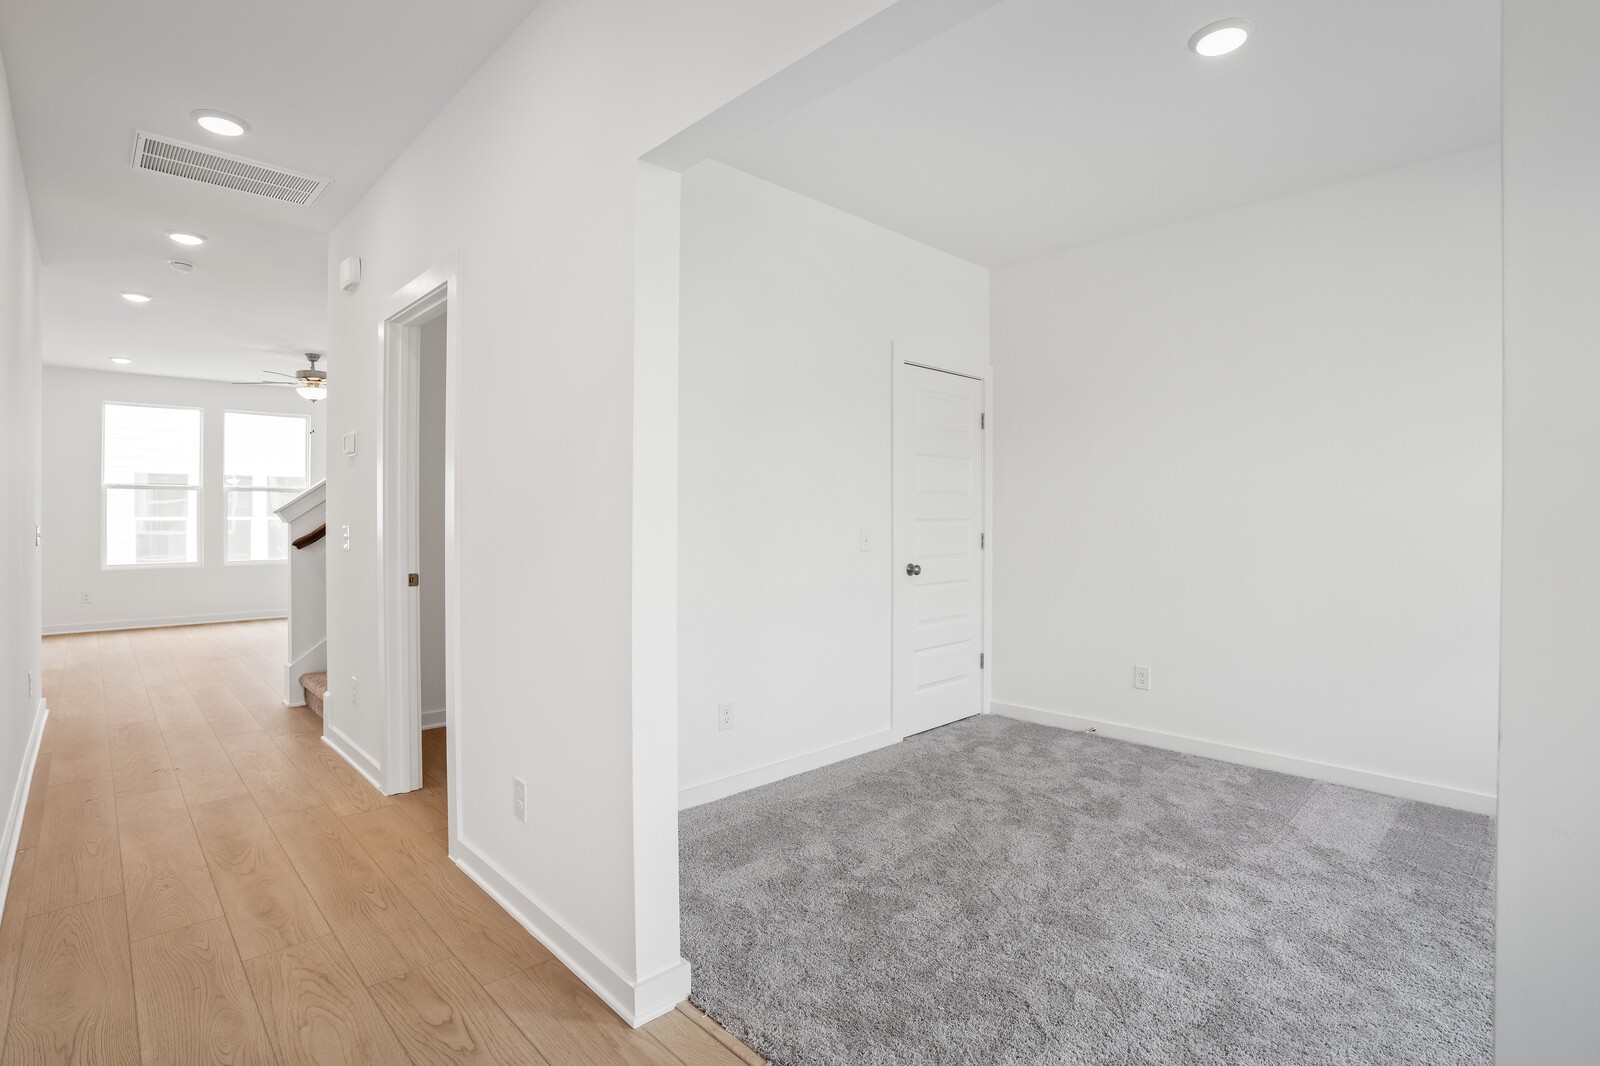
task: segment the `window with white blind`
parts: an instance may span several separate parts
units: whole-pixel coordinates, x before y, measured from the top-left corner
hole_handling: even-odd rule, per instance
[[[286,559],[288,550],[286,526],[272,511],[307,488],[307,419],[303,416],[224,412],[225,562],[254,562]]]
[[[182,565],[199,563],[202,414],[200,409],[106,403],[103,410],[104,565],[111,567]]]

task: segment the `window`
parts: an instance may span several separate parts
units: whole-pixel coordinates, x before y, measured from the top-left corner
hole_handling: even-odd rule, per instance
[[[226,412],[224,416],[224,475],[226,519],[225,560],[229,562],[284,560],[288,551],[286,526],[272,511],[307,488],[307,420],[301,416]]]
[[[107,403],[103,409],[104,565],[123,566],[191,564],[199,562],[199,507],[202,419],[199,409],[115,404]]]

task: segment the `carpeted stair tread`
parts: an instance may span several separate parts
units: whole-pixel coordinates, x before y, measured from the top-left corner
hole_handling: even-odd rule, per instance
[[[326,672],[312,672],[301,676],[299,680],[305,691],[307,707],[319,716],[323,716],[323,704],[328,688],[327,676]]]

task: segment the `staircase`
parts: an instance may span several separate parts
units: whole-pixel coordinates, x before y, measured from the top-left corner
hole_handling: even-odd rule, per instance
[[[286,525],[293,548],[289,553],[289,602],[286,651],[283,670],[284,702],[291,706],[308,705],[320,715],[323,711],[327,662],[326,635],[326,567],[328,544],[326,537],[326,482],[320,481],[274,511]],[[307,675],[324,679],[314,702],[309,702],[300,680]]]
[[[326,672],[312,672],[302,675],[299,679],[299,683],[304,688],[306,706],[320,717],[324,715],[324,700],[328,687],[327,676]]]

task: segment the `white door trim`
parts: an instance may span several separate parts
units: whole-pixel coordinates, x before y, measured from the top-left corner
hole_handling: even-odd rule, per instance
[[[981,637],[986,662],[981,674],[981,695],[978,713],[989,713],[992,696],[992,607],[994,540],[991,529],[993,510],[992,383],[992,368],[985,364],[980,375],[968,369],[957,370],[898,355],[891,343],[891,519],[890,546],[892,555],[890,625],[890,678],[891,734],[899,741],[921,729],[911,718],[902,696],[897,627],[899,623],[898,599],[904,586],[898,581],[907,551],[900,511],[902,484],[900,434],[902,393],[901,380],[907,367],[933,371],[980,382],[985,423],[983,434],[983,511],[981,523],[985,545],[982,558]]]
[[[463,330],[458,260],[454,257],[418,276],[386,301],[380,332],[384,359],[377,470],[378,487],[377,546],[381,600],[379,623],[379,666],[385,700],[382,789],[387,795],[414,790],[422,786],[419,634],[420,610],[418,593],[407,585],[408,574],[418,569],[417,510],[418,447],[412,414],[417,401],[421,323],[447,312],[444,493],[446,693],[445,723],[452,737],[460,736],[459,603],[459,553],[457,541],[456,465]],[[448,811],[450,851],[454,855],[459,834],[457,795],[461,778],[455,763],[459,744],[448,744]]]

